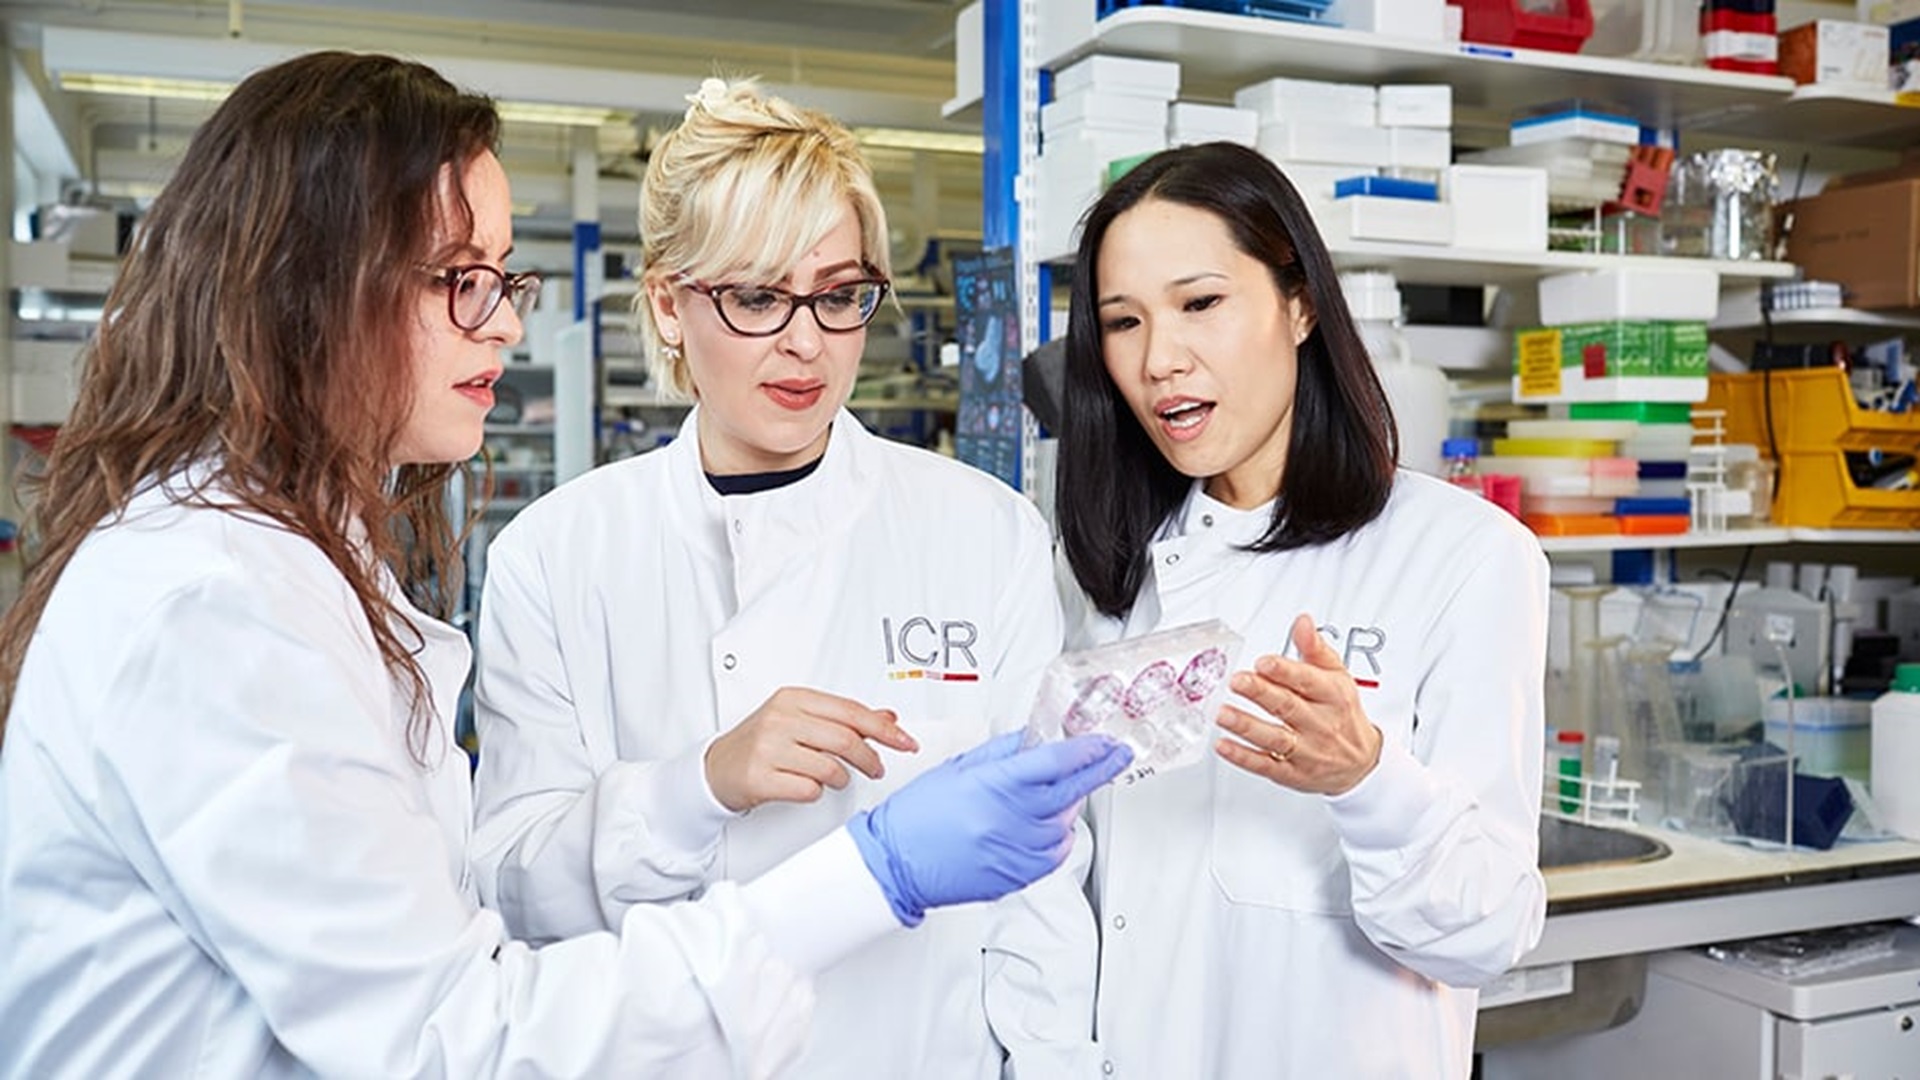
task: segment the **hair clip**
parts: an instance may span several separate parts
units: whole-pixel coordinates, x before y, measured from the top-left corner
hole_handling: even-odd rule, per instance
[[[701,106],[711,111],[724,102],[727,96],[727,84],[722,78],[710,77],[703,80],[697,92],[685,97],[690,106]]]

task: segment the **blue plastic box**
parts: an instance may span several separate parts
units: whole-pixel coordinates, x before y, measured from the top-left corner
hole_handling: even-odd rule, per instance
[[[1438,201],[1438,187],[1436,183],[1370,175],[1353,177],[1337,181],[1335,187],[1335,199],[1361,195],[1368,195],[1424,201]]]

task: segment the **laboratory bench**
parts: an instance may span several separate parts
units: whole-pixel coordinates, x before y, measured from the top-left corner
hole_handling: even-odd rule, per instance
[[[1837,844],[1832,850],[1761,848],[1657,828],[1620,826],[1666,847],[1668,854],[1643,861],[1594,862],[1546,871],[1548,909],[1542,941],[1514,970],[1483,991],[1476,1041],[1480,1076],[1490,1080],[1611,1080],[1623,1076],[1708,1076],[1733,1080],[1771,1080],[1783,1076],[1900,1076],[1920,1058],[1920,926],[1893,923],[1897,952],[1863,963],[1792,974],[1757,976],[1696,947],[1836,927],[1857,927],[1852,933],[1884,933],[1884,921],[1920,916],[1920,842],[1897,840]]]
[[[1654,859],[1547,870],[1547,920],[1540,944],[1519,963],[1523,968],[1654,951],[1801,930],[1920,915],[1920,843],[1904,839],[1836,844],[1831,850],[1764,848],[1652,827],[1620,825],[1665,844],[1671,853]]]

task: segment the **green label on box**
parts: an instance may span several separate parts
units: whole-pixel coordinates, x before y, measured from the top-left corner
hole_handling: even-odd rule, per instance
[[[1708,328],[1704,322],[1677,322],[1661,324],[1665,331],[1665,345],[1662,358],[1662,368],[1656,374],[1699,379],[1708,375]]]

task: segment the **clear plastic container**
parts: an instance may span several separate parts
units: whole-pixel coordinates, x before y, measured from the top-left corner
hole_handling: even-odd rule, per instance
[[[1776,976],[1791,979],[1840,970],[1894,954],[1897,923],[1879,922],[1789,933],[1771,937],[1705,946],[1704,951],[1716,960]]]
[[[1210,620],[1055,657],[1044,673],[1026,731],[1027,744],[1081,734],[1101,733],[1125,744],[1134,752],[1133,764],[1118,779],[1124,785],[1201,760],[1214,730],[1214,719],[1242,647],[1242,637],[1218,620]]]
[[[1733,444],[1728,446],[1728,466],[1727,485],[1730,491],[1744,492],[1749,513],[1728,515],[1729,527],[1760,527],[1770,523],[1776,467],[1773,461],[1759,454],[1757,448],[1747,444]]]

